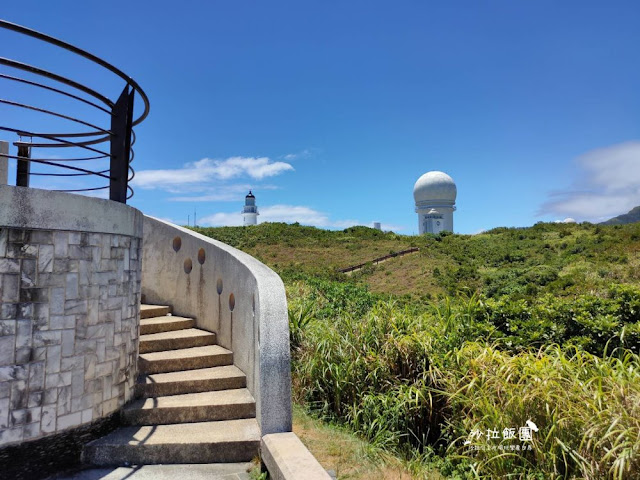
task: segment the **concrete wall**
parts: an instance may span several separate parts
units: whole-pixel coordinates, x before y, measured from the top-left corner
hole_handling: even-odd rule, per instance
[[[101,199],[21,187],[0,185],[0,446],[48,436],[106,417],[132,398],[137,368],[137,348],[141,265],[142,214],[131,207]]]
[[[261,459],[269,473],[269,478],[275,480],[296,480],[300,479],[311,480],[331,480],[331,476],[324,469],[302,442],[293,432],[264,435],[261,441]]]
[[[288,317],[284,287],[278,275],[254,258],[227,245],[192,231],[160,220],[144,216],[142,291],[148,303],[171,305],[175,314],[195,318],[199,328],[217,332],[219,344],[233,351],[235,364],[247,375],[247,386],[256,400],[257,418],[263,434],[291,431],[291,388]]]

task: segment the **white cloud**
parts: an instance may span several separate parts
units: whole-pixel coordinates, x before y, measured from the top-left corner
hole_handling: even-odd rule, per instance
[[[243,218],[240,212],[223,213],[221,212],[200,219],[197,223],[201,226],[239,226],[243,225]]]
[[[364,225],[367,223],[351,219],[333,220],[325,213],[306,206],[300,206],[279,204],[260,208],[259,222],[278,222],[293,223],[297,222],[304,225],[309,225],[324,228],[338,228],[342,229],[357,225]],[[202,225],[213,226],[238,226],[243,224],[242,213],[226,212],[221,212],[202,218],[198,223]],[[402,227],[383,224],[383,230],[391,230],[395,231],[403,229]]]
[[[242,202],[248,191],[252,189],[261,191],[278,189],[273,185],[265,185],[234,184],[230,185],[217,185],[212,188],[208,186],[197,190],[202,194],[193,196],[180,196],[167,198],[169,201],[184,202]],[[193,189],[189,188],[183,188],[170,190],[175,193],[193,193]]]
[[[631,188],[637,191],[640,180],[640,142],[637,141],[633,142],[627,142],[596,150],[587,153],[578,158],[577,162],[586,169],[594,184],[612,192],[624,190]]]
[[[297,153],[292,153],[284,155],[283,158],[288,161],[292,161],[303,158],[309,157],[312,153],[310,149],[305,149]]]
[[[324,213],[305,206],[281,205],[277,205],[267,206],[259,208],[259,220],[261,223],[266,222],[278,222],[293,223],[297,222],[306,225],[311,225],[321,227],[335,227],[344,228],[355,225],[361,224],[354,220],[345,220],[331,221],[328,216]],[[225,225],[229,226],[242,224],[242,215],[239,213],[218,213],[204,218],[199,222],[207,225],[218,226]]]
[[[640,141],[631,141],[587,152],[575,160],[580,170],[579,175],[580,179],[574,183],[574,188],[561,192],[553,192],[550,196],[549,200],[542,205],[539,214],[552,214],[587,220],[598,221],[617,215],[625,213],[635,206],[640,205]]]
[[[261,180],[265,178],[272,177],[294,169],[289,163],[278,161],[272,161],[267,157],[243,157],[237,156],[221,160],[206,158],[186,164],[179,169],[145,170],[137,172],[131,184],[146,189],[162,188],[171,191],[179,191],[180,187],[196,185],[217,180],[223,181],[241,177],[249,177],[255,180]]]
[[[324,213],[305,206],[279,205],[273,205],[261,209],[259,218],[261,222],[279,222],[294,223],[296,222],[307,225],[322,226],[340,226],[345,225],[350,226],[358,223],[350,220],[343,221],[338,221],[339,225],[330,221],[328,216]]]

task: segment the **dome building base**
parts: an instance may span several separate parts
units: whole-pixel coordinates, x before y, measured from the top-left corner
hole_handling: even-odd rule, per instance
[[[419,234],[432,233],[437,234],[443,231],[449,231],[453,232],[453,213],[456,209],[455,204],[457,193],[457,188],[452,178],[445,173],[438,171],[430,171],[421,176],[414,185],[415,212],[418,214]]]

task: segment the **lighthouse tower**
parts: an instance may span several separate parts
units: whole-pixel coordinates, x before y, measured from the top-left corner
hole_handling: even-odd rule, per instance
[[[245,198],[245,204],[242,212],[244,219],[244,226],[253,225],[257,224],[258,209],[256,205],[255,197],[250,190],[249,193]]]
[[[430,171],[421,176],[414,185],[414,190],[415,210],[418,215],[419,229],[420,234],[429,233],[437,234],[444,230],[453,232],[453,213],[456,209],[455,204],[457,193],[457,189],[455,183],[451,177],[445,173],[438,171]]]

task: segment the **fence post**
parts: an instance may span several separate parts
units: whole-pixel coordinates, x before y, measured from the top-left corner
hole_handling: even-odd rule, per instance
[[[0,185],[8,185],[8,159],[7,157],[8,153],[9,143],[5,141],[0,141]]]
[[[110,153],[110,200],[126,203],[127,197],[127,191],[132,124],[134,91],[129,91],[129,85],[126,85],[117,101],[112,109]]]

